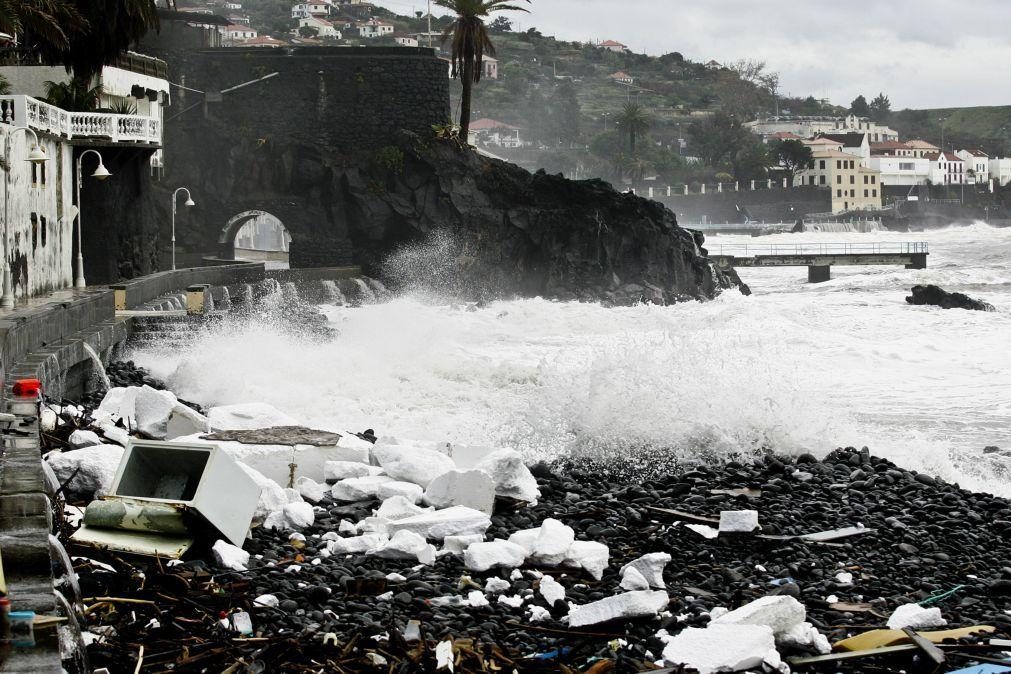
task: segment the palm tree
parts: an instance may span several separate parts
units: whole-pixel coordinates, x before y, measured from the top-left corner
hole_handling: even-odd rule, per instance
[[[462,84],[462,90],[460,120],[461,136],[466,143],[469,133],[471,109],[472,85],[480,81],[483,68],[484,53],[494,56],[495,50],[483,19],[492,13],[504,11],[529,11],[510,2],[513,0],[435,0],[435,4],[453,12],[458,17],[446,29],[443,34],[443,44],[452,36],[451,56],[452,60],[452,78],[460,77]]]
[[[88,27],[88,22],[84,18],[73,0],[0,0],[0,32],[18,36],[19,43],[30,47],[41,46],[48,50],[64,50],[69,47],[71,38]]]
[[[635,103],[629,102],[624,107],[621,113],[617,116],[616,121],[618,125],[624,132],[628,134],[630,152],[634,157],[636,153],[636,141],[638,136],[646,131],[650,125],[650,120],[644,109]]]
[[[101,86],[89,87],[89,81],[77,77],[67,82],[58,83],[48,80],[44,84],[46,91],[45,101],[66,111],[79,112],[90,112],[97,109],[102,91]]]

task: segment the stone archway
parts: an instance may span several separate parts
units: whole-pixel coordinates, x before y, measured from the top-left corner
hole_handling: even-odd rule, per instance
[[[282,220],[270,212],[257,209],[250,209],[233,216],[228,221],[220,233],[218,244],[220,257],[224,259],[237,259],[287,264],[289,260],[289,252],[292,236],[288,228]]]

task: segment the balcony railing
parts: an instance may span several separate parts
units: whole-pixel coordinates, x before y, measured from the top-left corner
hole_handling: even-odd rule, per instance
[[[106,139],[114,143],[124,142],[150,144],[160,144],[162,140],[161,120],[155,117],[106,113],[69,112],[27,95],[0,96],[0,123],[27,127],[40,132],[67,139]]]

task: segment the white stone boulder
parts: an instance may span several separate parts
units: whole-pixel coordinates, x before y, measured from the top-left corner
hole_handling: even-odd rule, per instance
[[[750,533],[759,528],[759,515],[758,511],[752,510],[741,510],[739,511],[721,511],[720,516],[720,520],[718,529],[720,533]]]
[[[377,533],[371,533],[355,537],[341,538],[327,542],[327,550],[332,554],[343,554],[366,553],[372,552],[379,549],[385,545],[389,539],[388,535]]]
[[[372,456],[388,475],[397,480],[412,482],[426,488],[430,482],[440,475],[454,469],[456,464],[446,455],[437,451],[404,445],[385,445],[381,446],[377,444],[372,451]]]
[[[574,530],[557,519],[547,518],[542,522],[537,540],[534,545],[533,556],[534,560],[542,564],[550,566],[556,566],[562,563],[567,556],[570,548],[575,540]]]
[[[500,449],[487,456],[473,467],[487,473],[496,484],[496,495],[513,498],[535,504],[540,495],[536,480],[523,461],[521,455],[513,449]]]
[[[585,569],[595,580],[601,580],[604,571],[607,567],[609,562],[609,548],[604,544],[592,541],[576,541],[570,546],[563,564],[566,566]]]
[[[739,625],[711,625],[706,628],[687,628],[668,640],[663,652],[664,663],[674,666],[683,665],[702,674],[717,672],[734,672],[750,670],[762,670],[763,662],[773,654],[772,659],[778,660],[772,631],[768,626],[743,624]]]
[[[660,589],[665,589],[666,587],[663,577],[663,572],[666,565],[672,559],[670,554],[666,553],[648,553],[627,564],[620,569],[620,573],[624,575],[627,569],[635,569],[646,581],[651,588]]]
[[[887,627],[891,629],[901,629],[907,627],[915,630],[947,626],[947,621],[943,618],[940,608],[936,607],[926,608],[914,603],[898,606],[887,620]]]
[[[342,480],[333,485],[331,493],[335,500],[350,502],[364,501],[377,498],[380,485],[394,481],[391,477],[383,475],[375,475]]]
[[[251,430],[281,426],[290,426],[299,425],[297,420],[274,407],[268,404],[260,402],[252,402],[219,406],[209,409],[207,417],[213,430]]]
[[[564,600],[566,595],[566,589],[550,575],[545,575],[540,579],[538,590],[541,595],[549,605],[553,606],[557,601]]]
[[[784,634],[805,621],[806,617],[806,609],[797,599],[786,595],[761,597],[741,607],[712,620],[711,624],[730,625],[766,625],[777,635]]]
[[[461,505],[473,508],[489,515],[493,512],[497,486],[486,472],[479,470],[450,470],[432,480],[424,492],[424,500],[426,504],[439,508]]]
[[[69,437],[68,441],[71,447],[78,449],[93,446],[97,446],[103,444],[102,440],[95,432],[88,430],[75,430]]]
[[[217,566],[237,571],[245,571],[250,558],[250,554],[242,549],[227,542],[219,539],[212,545],[212,552]]]
[[[569,613],[569,627],[579,627],[601,623],[619,619],[629,619],[655,615],[666,608],[669,602],[668,594],[664,591],[635,591],[616,595],[583,605],[572,608]]]
[[[291,530],[297,530],[309,527],[314,523],[314,514],[313,507],[308,503],[302,502],[288,503],[280,510],[273,512],[267,516],[264,522],[264,527],[268,529]]]
[[[480,534],[471,534],[469,535],[447,536],[443,539],[443,551],[456,555],[462,555],[469,546],[474,543],[483,542],[484,536]]]
[[[522,565],[526,558],[526,552],[522,547],[501,539],[492,541],[474,543],[468,547],[464,553],[464,562],[467,569],[472,571],[483,572],[493,568],[516,568]]]
[[[463,506],[456,506],[447,509],[430,512],[403,519],[390,523],[389,528],[391,535],[400,530],[409,530],[423,536],[427,539],[443,539],[447,536],[456,536],[472,534],[478,534],[483,535],[491,525],[491,520],[487,515],[479,511]]]
[[[60,484],[68,483],[66,489],[70,494],[89,500],[98,492],[103,494],[108,492],[112,485],[125,449],[117,445],[103,444],[76,450],[63,452],[53,452],[47,455],[47,459]]]
[[[621,571],[621,578],[620,587],[626,591],[633,591],[650,590],[650,585],[646,578],[634,567],[626,565]]]
[[[326,482],[331,483],[337,482],[341,480],[381,474],[383,472],[381,468],[364,463],[355,461],[339,460],[332,460],[324,462],[324,478]]]
[[[295,483],[295,487],[303,499],[312,503],[317,503],[323,499],[329,491],[326,485],[318,483],[310,478],[304,477],[298,477]]]
[[[413,532],[404,530],[396,532],[383,546],[375,550],[371,554],[384,559],[404,559],[415,560],[422,564],[429,565],[433,564],[435,560],[435,547],[427,542],[424,538]]]
[[[423,497],[424,491],[421,486],[411,482],[398,481],[386,482],[380,486],[377,494],[380,499],[387,499],[393,496],[400,496],[415,504],[419,503]]]

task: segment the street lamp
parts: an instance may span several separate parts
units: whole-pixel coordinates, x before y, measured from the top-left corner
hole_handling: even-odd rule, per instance
[[[111,174],[104,165],[101,154],[96,149],[87,149],[78,156],[76,164],[76,202],[78,210],[77,217],[77,238],[78,254],[76,258],[75,287],[81,289],[86,287],[83,263],[82,226],[82,207],[80,193],[83,186],[82,173],[82,166],[84,157],[91,153],[95,154],[98,159],[98,166],[91,176],[99,180],[106,180]]]
[[[44,151],[40,146],[38,137],[35,131],[27,127],[15,127],[10,129],[6,137],[4,155],[5,182],[4,199],[4,253],[3,282],[2,296],[0,296],[0,308],[10,309],[14,307],[13,290],[9,257],[7,249],[9,219],[8,215],[10,186],[10,162],[11,138],[17,131],[23,131],[32,136],[33,144],[25,160],[34,165],[43,165],[48,159]]]
[[[171,234],[172,256],[172,270],[176,270],[176,249],[175,222],[177,207],[177,196],[180,191],[185,191],[187,199],[183,204],[188,207],[192,207],[196,205],[192,199],[189,190],[184,187],[180,187],[173,192],[172,199],[172,227]]]

